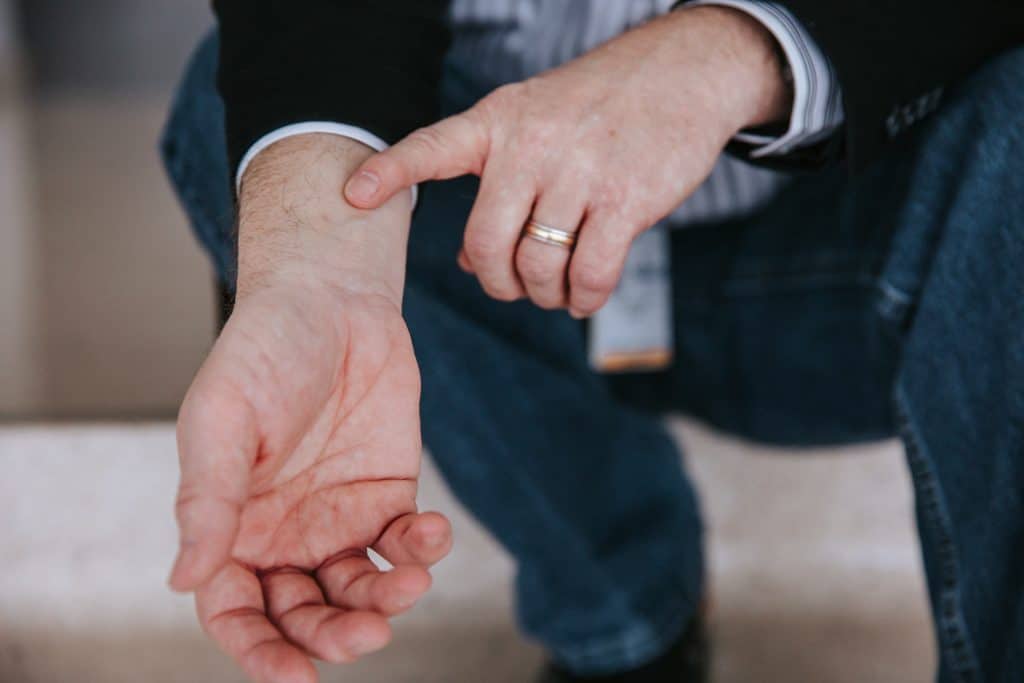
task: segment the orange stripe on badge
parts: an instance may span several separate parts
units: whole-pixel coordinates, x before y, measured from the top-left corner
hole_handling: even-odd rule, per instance
[[[661,348],[630,352],[619,352],[606,354],[597,359],[597,369],[601,372],[613,373],[618,372],[662,370],[672,364],[673,351]]]

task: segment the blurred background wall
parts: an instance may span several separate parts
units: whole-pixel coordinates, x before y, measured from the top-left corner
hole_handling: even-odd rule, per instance
[[[156,144],[175,81],[193,45],[212,22],[208,0],[0,0],[0,418],[91,418],[160,417],[172,415],[213,335],[214,303],[209,266],[191,238],[158,162]]]

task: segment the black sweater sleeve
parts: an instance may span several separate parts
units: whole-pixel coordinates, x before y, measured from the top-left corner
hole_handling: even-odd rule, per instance
[[[1024,46],[1024,3],[1020,0],[829,0],[780,0],[800,20],[835,67],[843,94],[846,117],[844,133],[830,145],[795,151],[791,161],[814,165],[816,154],[821,161],[837,152],[845,152],[852,166],[863,166],[884,152],[889,142],[917,125],[940,106],[944,95],[981,64],[1014,46]]]
[[[446,19],[448,0],[212,0],[220,29],[220,60],[218,85],[225,104],[230,167],[234,170],[249,147],[267,133],[288,124],[316,120],[336,121],[362,127],[393,143],[416,128],[436,120],[438,113],[438,85],[449,38]]]

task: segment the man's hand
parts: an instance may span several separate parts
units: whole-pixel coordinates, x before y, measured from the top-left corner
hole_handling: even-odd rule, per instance
[[[567,307],[577,318],[591,314],[604,304],[618,280],[630,245],[635,237],[672,211],[705,180],[726,143],[738,130],[783,119],[791,104],[773,36],[753,18],[733,9],[703,6],[679,10],[619,37],[580,58],[530,80],[499,89],[467,111],[416,132],[388,150],[367,160],[344,188],[349,201],[366,209],[378,206],[400,190],[427,179],[441,179],[471,173],[481,176],[480,190],[466,228],[460,266],[476,274],[485,290],[500,301],[526,296],[544,308]],[[542,224],[579,235],[575,251],[520,237],[530,216]]]
[[[344,663],[385,646],[391,636],[387,618],[408,609],[430,586],[428,567],[445,556],[451,544],[449,523],[439,513],[417,513],[415,498],[420,457],[418,370],[399,306],[410,200],[403,195],[371,214],[347,207],[335,189],[370,151],[352,142],[327,135],[285,141],[261,154],[247,174],[241,200],[239,286],[235,311],[190,389],[179,415],[178,434],[182,473],[177,509],[183,544],[170,581],[175,590],[196,591],[197,610],[204,629],[258,682],[303,683],[317,680],[310,657]],[[371,547],[396,567],[381,573],[366,554]]]

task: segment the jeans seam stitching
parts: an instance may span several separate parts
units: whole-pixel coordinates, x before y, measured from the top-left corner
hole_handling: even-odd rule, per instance
[[[905,446],[908,464],[914,478],[924,516],[937,534],[940,580],[939,604],[933,606],[934,618],[937,626],[944,637],[939,648],[952,659],[955,680],[964,683],[976,681],[981,674],[973,643],[964,620],[960,586],[960,571],[950,527],[949,513],[930,457],[912,424],[903,389],[897,386],[894,403],[897,425]]]

